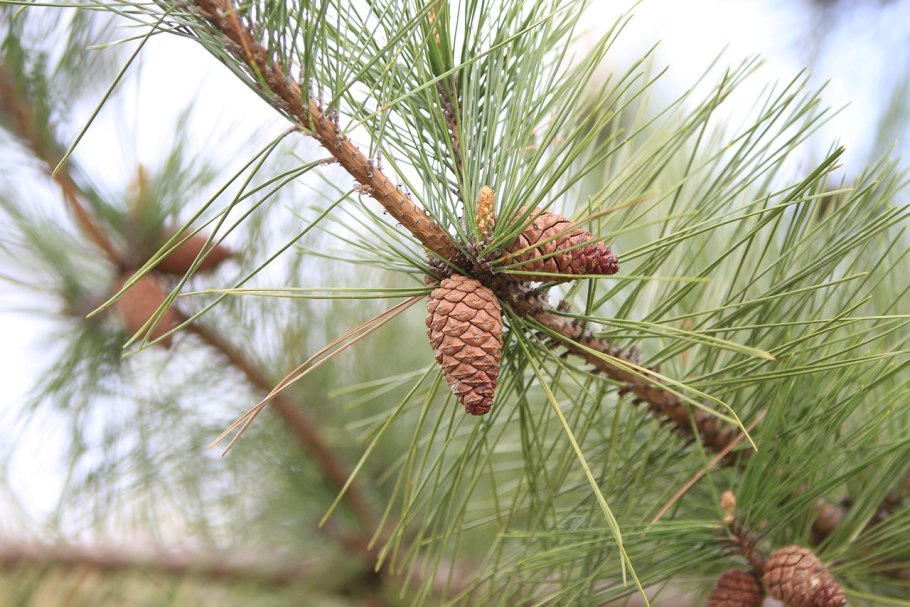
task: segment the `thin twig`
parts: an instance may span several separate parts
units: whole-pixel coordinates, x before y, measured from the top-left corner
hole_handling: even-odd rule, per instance
[[[227,453],[234,445],[265,406],[269,403],[280,393],[322,365],[380,328],[423,298],[423,295],[417,295],[389,309],[350,331],[326,346],[292,371],[273,387],[263,399],[233,423],[208,446],[212,447],[219,443],[232,433],[235,434],[225,448],[223,454]]]
[[[282,586],[313,578],[316,573],[315,568],[307,562],[280,560],[273,555],[254,554],[233,549],[229,552],[199,553],[130,548],[110,545],[81,546],[61,543],[47,544],[31,541],[11,541],[0,543],[0,568],[7,570],[12,568],[35,567],[90,568],[108,573],[136,571],[151,572],[180,577],[200,577],[221,581],[244,582],[252,581],[271,586]]]

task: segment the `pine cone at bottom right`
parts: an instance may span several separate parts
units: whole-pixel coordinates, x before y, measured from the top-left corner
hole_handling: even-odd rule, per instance
[[[724,572],[717,581],[708,599],[707,607],[761,607],[765,593],[761,584],[755,574],[739,569],[731,569]]]
[[[819,559],[807,548],[793,545],[779,549],[770,556],[765,563],[762,578],[771,595],[791,607],[844,607],[848,602],[838,582],[826,569]]]

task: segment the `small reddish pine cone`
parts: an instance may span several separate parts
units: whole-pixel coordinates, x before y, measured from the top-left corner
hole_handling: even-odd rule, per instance
[[[183,277],[189,270],[199,254],[204,248],[208,238],[200,234],[196,234],[189,237],[158,263],[154,269],[159,272]],[[222,263],[234,256],[234,252],[222,245],[215,245],[197,267],[196,272],[211,272]]]
[[[442,280],[439,287],[430,294],[426,322],[429,337],[437,362],[441,365],[446,379],[457,399],[470,414],[477,415],[487,414],[491,407],[498,378],[503,339],[503,324],[500,304],[493,292],[474,279],[456,274]]]
[[[594,242],[594,236],[589,232],[576,226],[574,222],[558,214],[537,209],[531,213],[532,223],[508,248],[504,260],[507,264],[524,263],[511,269],[529,272],[544,272],[567,275],[563,278],[556,276],[514,274],[515,279],[537,282],[572,280],[572,275],[584,274],[605,275],[615,274],[619,268],[618,258],[603,242]],[[587,241],[591,244],[578,246]]]
[[[754,574],[740,569],[731,569],[724,572],[717,581],[708,599],[707,607],[761,607],[765,592],[760,582]]]
[[[119,297],[113,305],[114,310],[119,314],[123,321],[126,329],[132,334],[138,333],[158,308],[167,299],[168,292],[158,277],[152,274],[147,274],[141,278]],[[168,308],[150,333],[149,340],[157,339],[179,324],[180,318],[176,310],[172,308]],[[121,290],[133,274],[127,273],[122,276],[115,287],[116,291]],[[170,336],[158,343],[168,348],[173,344]]]
[[[844,607],[847,603],[846,598],[838,582],[831,576],[817,557],[807,548],[793,545],[779,549],[768,558],[764,565],[762,578],[771,595],[791,607]]]

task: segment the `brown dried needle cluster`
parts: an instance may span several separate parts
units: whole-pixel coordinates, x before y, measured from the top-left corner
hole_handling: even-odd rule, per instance
[[[708,599],[707,607],[761,607],[765,593],[761,584],[753,573],[738,569],[731,569],[724,572],[717,581]]]
[[[121,318],[124,325],[128,332],[132,334],[140,332],[146,323],[166,300],[168,291],[160,277],[153,274],[147,274],[134,283],[114,304],[114,309]],[[179,324],[179,316],[175,310],[169,306],[147,337],[151,341],[161,338]],[[132,271],[122,274],[115,287],[115,292],[119,291],[133,275]],[[172,338],[168,336],[158,343],[169,349],[172,344]]]
[[[504,260],[506,264],[518,264],[513,269],[533,274],[515,274],[515,279],[536,282],[573,280],[573,275],[613,275],[620,269],[617,257],[604,243],[595,240],[591,233],[579,227],[572,221],[558,214],[537,209],[531,213],[532,223],[508,248]],[[548,274],[534,274],[539,272]]]
[[[184,276],[189,270],[206,245],[207,238],[200,234],[194,234],[182,242],[156,265],[155,270],[159,272],[170,274],[176,276]],[[234,252],[222,245],[211,247],[206,256],[201,260],[195,272],[210,272],[234,256]]]

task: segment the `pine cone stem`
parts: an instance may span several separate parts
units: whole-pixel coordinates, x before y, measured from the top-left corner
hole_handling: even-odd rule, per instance
[[[272,60],[268,51],[258,43],[249,28],[241,24],[231,0],[197,0],[196,4],[205,20],[230,41],[225,50],[246,64],[253,75],[257,77],[258,88],[274,99],[280,108],[323,145],[346,171],[403,226],[427,248],[445,259],[452,260],[458,256],[459,249],[448,234],[441,228],[403,192],[365,155],[341,132],[335,121],[320,108],[316,100],[310,98],[306,106],[301,101],[303,97],[300,84],[289,77],[280,64]]]
[[[764,567],[767,557],[758,547],[759,538],[751,533],[737,520],[728,524],[728,529],[732,538],[734,546],[749,562],[756,571],[762,571]]]

